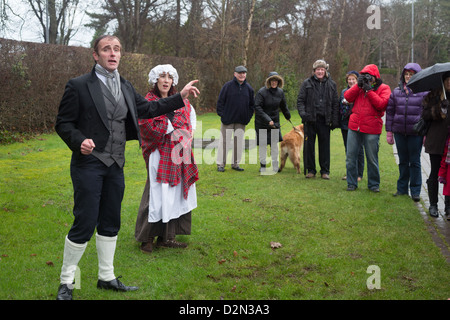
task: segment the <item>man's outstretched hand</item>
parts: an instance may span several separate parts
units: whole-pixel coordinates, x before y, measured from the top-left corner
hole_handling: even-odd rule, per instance
[[[183,99],[189,98],[187,97],[192,94],[195,98],[196,97],[200,94],[200,92],[193,84],[197,83],[200,80],[194,80],[190,82],[181,90],[181,92],[180,93]]]

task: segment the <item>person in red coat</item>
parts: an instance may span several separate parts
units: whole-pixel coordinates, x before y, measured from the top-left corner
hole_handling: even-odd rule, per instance
[[[354,104],[349,121],[348,128],[346,165],[347,169],[347,190],[352,191],[356,190],[358,186],[358,152],[363,145],[366,156],[368,180],[368,188],[374,192],[379,192],[380,177],[378,161],[379,139],[383,125],[383,118],[391,93],[390,86],[383,84],[377,65],[369,64],[362,69],[358,78],[358,84],[347,90],[344,94],[345,99],[350,103]]]
[[[442,156],[441,164],[440,167],[438,175],[439,176],[438,181],[443,184],[443,195],[447,197],[450,196],[450,183],[446,183],[450,180],[450,172],[449,168],[450,160],[449,146],[450,138],[450,133],[449,135],[446,144],[444,152]],[[447,220],[450,220],[450,207],[447,206],[445,209],[445,215],[447,218]]]

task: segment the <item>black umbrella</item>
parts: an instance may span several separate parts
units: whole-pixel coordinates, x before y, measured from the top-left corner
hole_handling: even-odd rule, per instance
[[[426,68],[419,72],[413,75],[407,84],[408,87],[412,89],[414,93],[420,92],[429,91],[433,89],[442,88],[443,86],[443,81],[442,77],[445,72],[450,72],[450,62],[445,63],[438,63],[430,67]]]

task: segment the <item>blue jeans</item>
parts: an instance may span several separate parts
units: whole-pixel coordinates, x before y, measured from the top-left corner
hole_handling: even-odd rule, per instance
[[[358,155],[362,146],[364,146],[364,150],[366,155],[368,182],[368,188],[371,189],[379,188],[380,182],[380,177],[378,161],[379,141],[379,134],[368,134],[351,130],[349,129],[347,139],[347,153],[346,157],[347,179],[348,186],[357,187],[358,183],[357,179],[358,177]]]
[[[394,133],[394,137],[396,144],[399,160],[399,178],[397,182],[397,193],[402,194],[408,194],[408,186],[412,195],[420,195],[421,186],[422,184],[421,163],[420,159],[421,155],[423,137],[421,136],[406,135]]]

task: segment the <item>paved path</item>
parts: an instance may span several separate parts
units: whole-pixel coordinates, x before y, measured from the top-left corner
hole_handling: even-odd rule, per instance
[[[448,221],[444,215],[444,197],[442,191],[442,184],[440,184],[439,200],[438,207],[440,215],[436,218],[431,217],[428,212],[429,202],[426,181],[430,171],[430,163],[428,154],[424,152],[424,148],[423,147],[421,156],[422,176],[421,202],[416,203],[420,213],[422,216],[432,237],[436,244],[441,250],[447,261],[450,263],[450,221]],[[393,150],[398,164],[397,151],[394,143]]]

